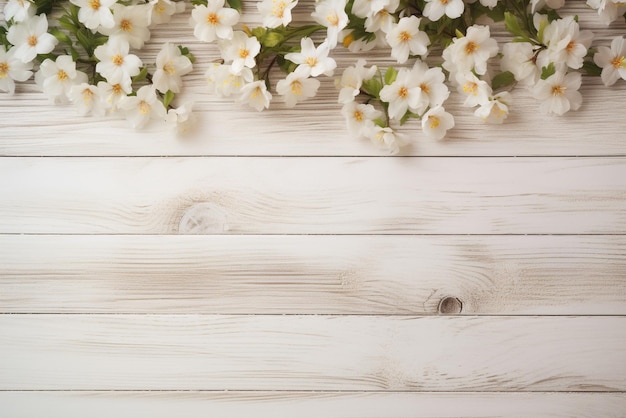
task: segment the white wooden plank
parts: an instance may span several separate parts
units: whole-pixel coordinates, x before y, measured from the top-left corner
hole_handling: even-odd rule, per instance
[[[186,13],[178,16],[166,27],[158,28],[142,54],[146,61],[151,61],[164,41],[187,44],[198,59],[194,71],[185,77],[186,85],[180,101],[195,100],[199,123],[197,131],[186,138],[180,138],[160,126],[138,132],[131,130],[123,120],[109,118],[102,120],[77,116],[71,106],[54,106],[31,85],[20,87],[16,96],[0,95],[0,155],[114,155],[118,156],[135,155],[379,155],[384,153],[367,142],[351,138],[346,131],[332,80],[324,78],[318,97],[291,110],[276,102],[271,110],[261,113],[244,108],[228,99],[219,99],[209,94],[204,74],[210,63],[219,57],[218,47],[200,42],[193,38]],[[623,139],[624,121],[616,117],[614,109],[626,107],[626,83],[619,83],[609,88],[604,87],[598,78],[585,78],[582,89],[584,104],[580,110],[559,119],[538,114],[538,103],[525,90],[514,90],[513,113],[506,124],[499,126],[483,124],[474,117],[471,110],[462,107],[460,97],[454,93],[446,107],[457,117],[457,128],[452,131],[446,141],[439,142],[424,138],[417,123],[406,125],[405,130],[416,143],[405,154],[422,156],[445,155],[504,156],[527,155],[626,155],[626,143]],[[610,37],[626,33],[626,24],[623,20],[608,27],[601,25],[593,12],[581,2],[569,2],[567,14],[578,14],[583,27],[590,29],[596,34],[596,45],[610,45]],[[392,63],[386,50],[355,55],[340,47],[332,52],[338,63],[338,73],[361,57],[366,57],[371,62],[384,67]],[[246,22],[252,25],[258,22],[253,1],[246,3]],[[494,35],[501,41],[508,38],[495,26]]]
[[[1,315],[0,320],[0,390],[227,390],[323,390],[516,391],[622,391],[626,389],[626,317],[431,317],[411,318],[356,316],[315,316],[85,315]]]
[[[439,305],[448,298],[456,298],[462,302],[461,314],[626,314],[626,238],[622,236],[223,236],[60,236],[0,235],[0,313],[85,313],[108,312],[163,313],[382,314],[428,314],[451,313]]]
[[[120,233],[301,234],[422,233],[465,234],[538,234],[626,233],[626,158],[522,158],[218,158],[2,158],[0,164],[0,233]]]
[[[575,416],[580,418],[621,417],[626,409],[626,395],[621,393],[398,393],[266,392],[158,392],[0,392],[0,407],[10,418],[83,418],[87,416],[94,418],[169,418],[177,416],[188,418],[204,418],[208,415],[223,418],[257,417],[262,418],[392,418],[463,417],[491,416],[506,417],[532,416],[569,418]]]

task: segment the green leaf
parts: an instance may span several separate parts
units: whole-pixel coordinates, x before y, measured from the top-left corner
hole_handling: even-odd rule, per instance
[[[545,80],[554,74],[555,74],[556,70],[555,65],[554,63],[551,63],[547,66],[542,67],[541,76],[541,80]]]
[[[185,47],[181,45],[178,45],[178,47],[182,55],[188,58],[192,64],[195,63],[195,56],[190,52],[189,48]]]
[[[72,45],[72,41],[70,37],[67,34],[56,27],[52,27],[47,31],[51,34],[60,42],[68,45]]]
[[[228,5],[232,8],[236,10],[241,13],[242,9],[242,1],[240,0],[227,0]]]
[[[516,36],[525,37],[525,34],[522,29],[519,22],[518,18],[510,12],[505,12],[504,15],[505,28],[512,34]]]
[[[387,86],[388,85],[392,84],[396,79],[398,74],[398,71],[393,67],[389,67],[386,71],[384,77],[384,82]]]
[[[53,1],[54,0],[33,0],[34,5],[35,3],[36,9],[36,14],[48,14],[52,11]]]
[[[492,90],[497,90],[509,86],[515,82],[515,78],[512,72],[508,71],[500,73],[493,77],[492,82]]]
[[[148,71],[147,67],[142,67],[142,68],[138,74],[132,78],[132,82],[134,83],[143,81],[147,78],[148,72]]]
[[[378,99],[380,91],[383,87],[383,83],[377,78],[372,78],[363,82],[361,90],[367,94]]]
[[[166,109],[167,108],[168,108],[170,104],[173,100],[175,96],[175,93],[170,90],[168,90],[164,96],[163,99],[163,103]]]
[[[410,111],[407,111],[400,120],[400,125],[404,125],[408,120],[412,118],[416,118],[419,119],[420,117],[419,115]]]
[[[456,29],[455,30],[455,34],[457,38],[463,38],[465,36],[458,28]]]
[[[262,44],[264,46],[268,48],[272,48],[277,46],[281,44],[284,40],[285,39],[285,35],[278,31],[272,30],[268,32],[267,32],[263,39]]]
[[[582,68],[586,73],[587,74],[591,76],[601,76],[602,70],[602,68],[597,65],[592,61],[588,60],[587,60],[583,62],[583,66]]]
[[[208,0],[191,0],[192,5],[196,6],[197,5],[202,5],[207,6],[208,4]]]

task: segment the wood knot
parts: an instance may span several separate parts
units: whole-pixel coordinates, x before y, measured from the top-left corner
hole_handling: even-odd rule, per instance
[[[463,305],[461,300],[455,297],[448,296],[443,298],[439,303],[438,310],[439,314],[461,314]]]
[[[228,232],[229,226],[227,221],[228,217],[227,211],[222,207],[213,203],[207,202],[202,202],[193,205],[184,212],[179,223],[179,234],[216,234]]]

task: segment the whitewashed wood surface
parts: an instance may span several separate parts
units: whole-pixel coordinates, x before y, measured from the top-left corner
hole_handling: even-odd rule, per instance
[[[32,84],[20,86],[15,96],[0,95],[0,418],[168,417],[377,418],[500,416],[549,417],[626,417],[626,118],[626,82],[605,89],[597,79],[583,79],[583,108],[560,119],[539,115],[536,102],[525,91],[515,90],[514,112],[504,126],[480,125],[453,95],[450,107],[458,122],[445,141],[428,140],[410,123],[406,130],[416,142],[398,157],[387,157],[369,143],[349,137],[344,128],[331,79],[324,80],[319,98],[288,111],[278,102],[273,110],[259,113],[208,95],[203,74],[209,62],[219,56],[215,47],[194,41],[184,14],[155,33],[145,55],[152,58],[164,40],[186,44],[199,59],[182,96],[196,102],[198,128],[185,138],[157,126],[136,133],[122,120],[76,117],[71,107],[51,106]],[[569,1],[569,10],[606,45],[615,33],[626,34],[624,21],[603,28],[580,1]],[[355,56],[339,49],[333,53],[341,69],[352,63]],[[375,53],[370,62],[385,66],[385,53]]]

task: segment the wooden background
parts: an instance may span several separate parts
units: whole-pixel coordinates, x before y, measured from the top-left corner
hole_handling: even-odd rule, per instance
[[[598,79],[584,78],[582,110],[557,119],[536,113],[539,105],[524,90],[516,90],[512,115],[504,126],[483,126],[454,94],[447,108],[456,115],[457,126],[444,141],[427,140],[413,124],[406,128],[415,143],[399,157],[386,157],[368,142],[348,137],[331,80],[325,78],[318,98],[290,110],[278,103],[262,114],[209,95],[203,76],[209,62],[219,56],[215,47],[195,41],[187,24],[188,12],[154,33],[145,55],[153,58],[164,39],[188,45],[198,59],[181,99],[196,101],[198,129],[185,138],[157,126],[135,133],[120,119],[81,118],[69,107],[51,105],[31,84],[20,86],[15,96],[0,95],[0,416],[8,418],[192,417],[377,418],[476,416],[624,417],[626,408],[626,82],[605,89]],[[604,28],[581,1],[570,1],[569,11],[580,15],[581,25],[596,32],[596,45],[608,45],[613,35],[626,33],[623,21]],[[355,56],[339,48],[333,52],[341,70],[355,61]],[[385,53],[370,54],[371,62],[384,65]],[[303,17],[313,4],[302,4]]]

